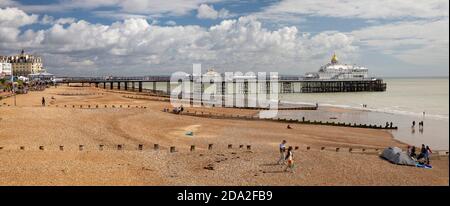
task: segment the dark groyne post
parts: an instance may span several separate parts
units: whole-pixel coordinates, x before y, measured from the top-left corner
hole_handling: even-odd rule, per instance
[[[142,83],[142,81],[139,81],[138,84],[138,91],[141,92],[142,92],[142,86],[143,88]]]

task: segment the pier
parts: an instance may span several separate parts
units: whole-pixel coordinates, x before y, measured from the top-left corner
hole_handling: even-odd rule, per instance
[[[379,92],[386,91],[386,83],[384,83],[382,79],[377,78],[367,79],[334,79],[330,80],[316,79],[303,79],[300,77],[284,77],[282,76],[275,81],[268,79],[265,83],[263,90],[259,89],[259,93],[263,92],[267,94],[277,92],[281,94],[288,93],[313,93],[336,92]],[[156,83],[165,83],[166,87],[162,93],[169,95],[171,91],[171,81],[170,76],[142,76],[140,77],[115,77],[111,78],[97,77],[63,77],[61,83],[68,84],[80,84],[83,86],[86,84],[91,86],[100,87],[104,89],[115,89],[129,91],[134,91],[143,92],[143,82],[149,82],[153,83],[151,90],[156,91]],[[218,91],[223,94],[230,94],[230,91],[226,91],[227,89],[226,84],[233,84],[234,93],[239,93],[248,94],[254,92],[249,88],[249,83],[258,83],[258,80],[244,80],[238,81],[235,80],[231,81],[225,81],[213,83],[207,82],[199,82],[202,93],[204,91],[206,86],[214,84],[218,85]],[[195,82],[191,78],[191,83]],[[278,88],[278,92],[277,90],[271,88]]]

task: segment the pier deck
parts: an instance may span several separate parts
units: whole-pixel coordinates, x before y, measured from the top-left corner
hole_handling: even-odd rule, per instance
[[[313,93],[336,92],[374,92],[385,91],[387,86],[382,79],[375,78],[373,79],[352,79],[346,80],[334,79],[330,80],[314,79],[302,79],[299,77],[281,77],[277,80],[267,80],[263,86],[262,92],[260,88],[258,93],[273,93],[277,91],[279,93]],[[112,89],[116,88],[120,90],[130,90],[135,91],[137,82],[137,89],[139,92],[143,92],[142,83],[145,82],[153,82],[153,90],[156,90],[156,83],[166,83],[165,93],[169,94],[171,90],[171,76],[142,76],[140,77],[114,77],[110,78],[98,77],[64,77],[60,83],[71,84],[69,83],[88,84],[95,84],[96,87],[103,86],[104,89]],[[222,88],[226,88],[226,84],[235,84],[233,88],[241,87],[240,88],[238,93],[246,94],[254,92],[249,88],[249,82],[258,83],[258,80],[234,80],[229,82],[216,82],[219,87],[218,91],[226,92]],[[200,88],[204,89],[205,85],[211,85],[212,83],[208,82],[200,83]],[[242,84],[242,86],[237,86],[236,84]],[[131,89],[129,87],[131,83]]]

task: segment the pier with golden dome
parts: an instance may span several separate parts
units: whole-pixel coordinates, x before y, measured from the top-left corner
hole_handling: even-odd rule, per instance
[[[200,75],[202,80],[198,82],[195,75],[180,76],[180,81],[176,82],[171,82],[171,76],[153,76],[131,77],[62,77],[59,83],[64,83],[68,84],[72,83],[93,84],[97,87],[122,90],[128,90],[142,92],[157,92],[156,84],[165,82],[166,88],[157,91],[162,94],[169,95],[181,84],[185,84],[185,79],[194,89],[190,95],[208,93],[209,101],[223,101],[223,96],[236,95],[243,95],[245,100],[249,94],[296,93],[315,93],[338,92],[379,92],[386,91],[387,84],[380,78],[370,77],[367,68],[360,66],[340,63],[336,53],[331,58],[330,62],[320,67],[317,73],[308,73],[302,76],[277,76],[274,79],[271,75],[266,77],[263,82],[254,75],[235,75],[230,79],[226,76],[211,69]],[[153,83],[153,88],[149,89],[143,89],[143,82]],[[202,97],[202,102],[204,99],[203,95],[196,95]],[[138,85],[137,89],[134,84]]]

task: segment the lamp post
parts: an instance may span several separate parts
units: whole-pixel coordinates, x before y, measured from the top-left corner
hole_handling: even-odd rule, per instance
[[[12,90],[14,98],[14,106],[16,106],[16,96],[14,82],[13,70],[11,67],[11,78]]]

